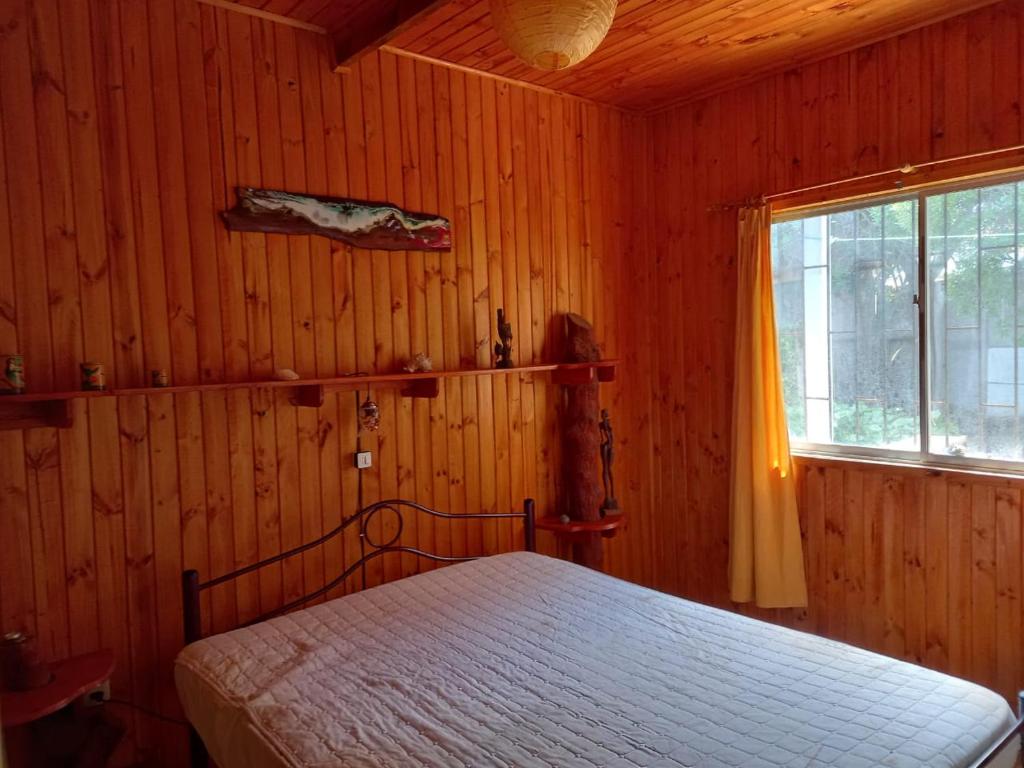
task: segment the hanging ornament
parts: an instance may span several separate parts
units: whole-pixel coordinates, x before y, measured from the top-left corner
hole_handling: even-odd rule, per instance
[[[378,431],[380,424],[380,409],[377,403],[370,399],[369,392],[363,403],[359,407],[358,416],[359,426],[362,431]]]
[[[491,17],[498,35],[517,57],[532,67],[545,70],[559,70],[575,65],[590,55],[602,41],[610,28],[616,11],[617,0],[490,0]]]

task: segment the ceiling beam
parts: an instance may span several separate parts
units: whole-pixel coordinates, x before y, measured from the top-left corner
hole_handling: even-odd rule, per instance
[[[281,24],[287,26],[312,32],[323,35],[327,35],[327,30],[323,27],[281,15],[265,11],[230,0],[197,0],[197,2],[225,10],[235,12]]]
[[[413,27],[434,11],[448,4],[451,0],[396,0],[387,11],[381,13],[371,20],[371,23],[361,28],[339,29],[327,29],[332,41],[335,54],[335,71],[346,71],[356,63],[365,54],[376,50],[401,33]]]

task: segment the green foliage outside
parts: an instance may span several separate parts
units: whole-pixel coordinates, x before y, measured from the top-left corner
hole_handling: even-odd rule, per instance
[[[856,371],[832,371],[832,430],[835,443],[882,446],[911,441],[919,434],[916,376],[908,377],[882,340],[894,329],[915,327],[917,204],[912,200],[829,215],[830,250],[829,291],[830,331],[857,333]],[[1018,232],[1024,231],[1024,182],[934,196],[927,201],[930,330],[936,363],[963,376],[962,365],[945,346],[946,328],[975,329],[979,355],[992,348],[1024,347],[1024,284],[1019,282],[1017,262],[1024,254],[1018,243]],[[813,258],[817,230],[795,221],[773,226],[773,249],[784,398],[791,437],[806,440],[807,428],[803,388],[804,275],[805,258]],[[973,425],[978,407],[973,401],[986,382],[972,380],[971,397],[967,397],[963,386],[951,384],[952,392],[934,391],[936,399],[950,398],[945,410],[932,409],[929,426],[933,435],[963,435],[957,416],[958,411]],[[916,367],[916,352],[899,363]]]
[[[1014,185],[1008,184],[977,190],[968,190],[930,198],[928,202],[929,277],[935,297],[947,303],[943,317],[936,317],[940,333],[943,319],[949,327],[984,325],[986,347],[1024,345],[1022,330],[1015,328],[1017,303],[1024,305],[1024,296],[1017,297],[1018,290],[1016,230],[1024,228],[1024,204],[1017,210]],[[1024,200],[1024,183],[1016,185]],[[933,311],[942,311],[937,301]]]

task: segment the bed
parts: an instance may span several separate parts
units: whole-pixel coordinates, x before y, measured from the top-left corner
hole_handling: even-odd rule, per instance
[[[189,643],[176,660],[175,678],[185,713],[220,768],[359,766],[693,766],[965,767],[978,765],[1018,724],[1002,696],[969,682],[842,644],[659,593],[565,562],[526,551],[492,556],[430,571]],[[528,505],[527,542],[532,548],[532,505]]]

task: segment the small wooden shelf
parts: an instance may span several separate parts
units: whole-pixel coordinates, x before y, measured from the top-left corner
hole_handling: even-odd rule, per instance
[[[570,521],[564,524],[558,517],[543,517],[536,521],[536,529],[549,531],[559,538],[575,539],[589,535],[598,534],[605,538],[609,538],[615,535],[620,528],[625,525],[625,517],[621,514],[607,516],[599,521]]]
[[[39,393],[28,393],[16,395],[0,395],[0,403],[11,403],[20,404],[53,401],[65,401],[74,399],[110,396],[112,392],[108,390],[92,390],[88,391],[74,391]]]
[[[0,693],[0,710],[3,716],[3,727],[13,727],[34,721],[65,707],[80,696],[101,685],[110,678],[114,668],[114,655],[109,649],[63,660],[51,666],[52,679],[47,685],[27,691],[7,692]]]
[[[470,376],[488,376],[518,374],[551,374],[552,383],[570,385],[614,381],[618,360],[605,360],[592,363],[542,364],[503,369],[490,369],[359,375],[326,378],[232,382],[179,385],[159,388],[151,387],[136,387],[112,389],[101,391],[76,391],[0,396],[0,430],[45,427],[65,428],[71,426],[70,400],[82,398],[128,396],[150,396],[183,393],[220,391],[240,389],[289,389],[292,404],[302,407],[321,407],[326,392],[370,388],[399,388],[403,397],[436,398],[440,394],[440,380]]]
[[[614,380],[618,361],[611,360],[592,363],[584,363],[562,364],[556,366],[552,374],[552,383],[567,385],[574,385],[587,384],[594,381],[603,382],[609,382]]]

